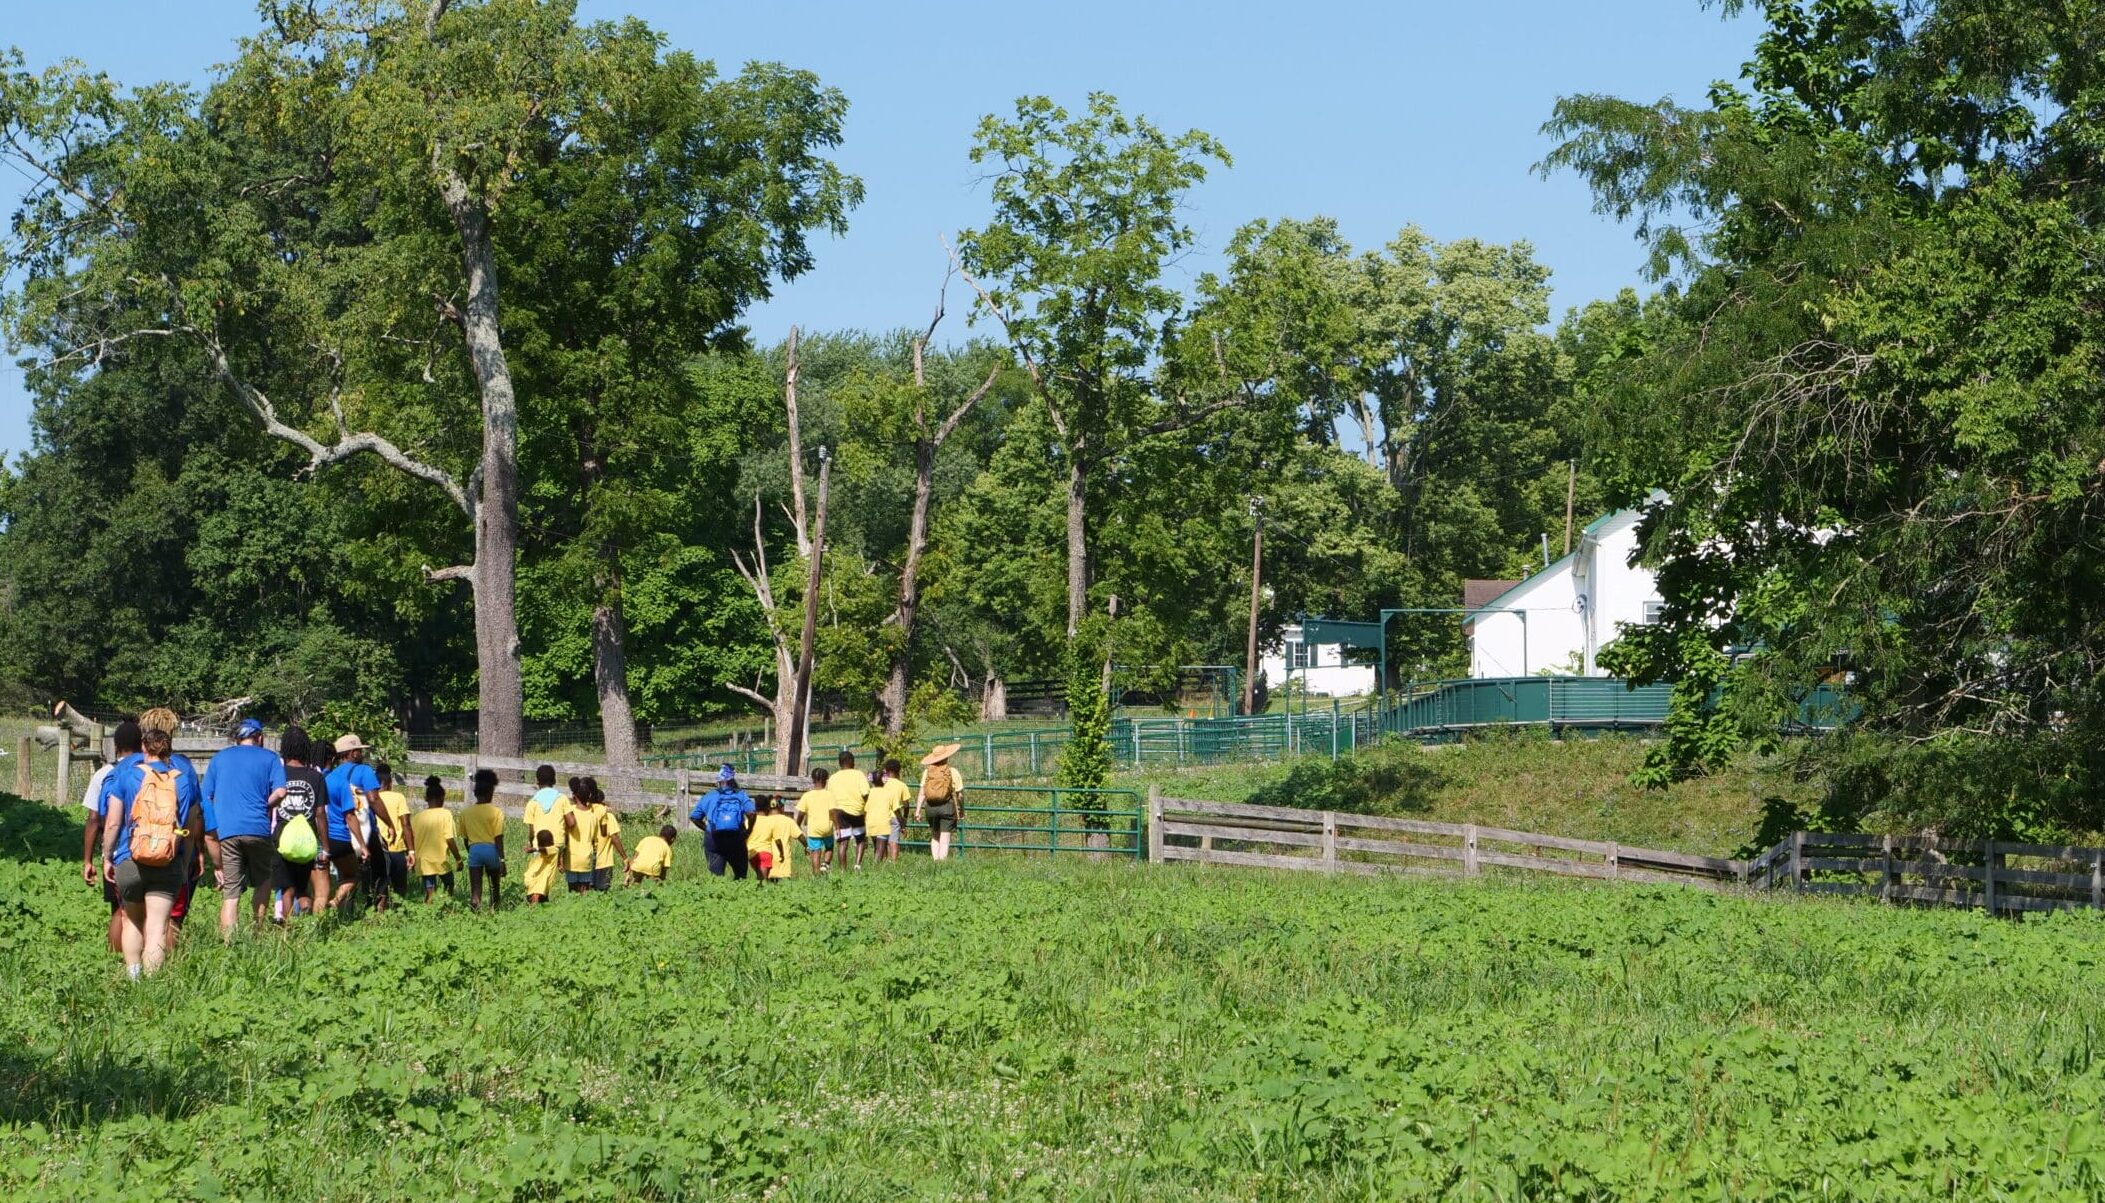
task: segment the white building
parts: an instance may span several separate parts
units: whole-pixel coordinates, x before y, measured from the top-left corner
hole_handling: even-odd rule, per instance
[[[1601,676],[1596,660],[1600,648],[1616,639],[1620,625],[1657,622],[1661,601],[1653,571],[1629,564],[1637,546],[1636,529],[1643,511],[1628,508],[1601,517],[1585,528],[1574,551],[1483,604],[1469,621],[1471,677],[1488,678],[1543,674]]]
[[[1296,624],[1284,628],[1280,647],[1261,656],[1259,664],[1268,689],[1282,689],[1286,684],[1289,665],[1296,684],[1304,681],[1310,695],[1331,696],[1369,695],[1374,689],[1376,666],[1345,663],[1343,646],[1332,644],[1310,646],[1302,642],[1302,628]]]

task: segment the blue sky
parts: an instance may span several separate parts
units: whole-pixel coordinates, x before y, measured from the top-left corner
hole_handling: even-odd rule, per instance
[[[635,15],[728,71],[747,60],[776,60],[816,72],[852,102],[840,162],[864,179],[869,195],[844,238],[819,244],[817,268],[748,316],[757,338],[775,339],[788,329],[884,328],[925,322],[945,268],[941,237],[982,219],[986,191],[966,157],[975,123],[1024,94],[1043,93],[1075,108],[1091,90],[1108,91],[1168,129],[1202,128],[1222,139],[1236,160],[1191,197],[1190,214],[1203,248],[1179,267],[1187,277],[1210,267],[1236,227],[1255,217],[1332,215],[1356,246],[1378,245],[1412,222],[1439,239],[1529,240],[1552,271],[1558,311],[1638,282],[1639,251],[1626,230],[1592,213],[1586,190],[1570,176],[1539,180],[1529,171],[1550,146],[1538,131],[1557,96],[1581,91],[1698,102],[1712,80],[1736,76],[1758,30],[1751,19],[1724,20],[1697,0],[1515,0],[1502,4],[1339,2],[1270,3],[1073,0],[1059,6],[944,2],[723,4],[693,0],[583,0],[585,17]],[[76,56],[128,83],[170,78],[201,83],[257,20],[251,0],[14,0],[0,34],[38,66]],[[0,457],[29,447],[27,403],[11,356],[0,372]],[[0,209],[13,212],[22,177],[0,169]],[[966,296],[953,294],[948,335],[962,335]]]

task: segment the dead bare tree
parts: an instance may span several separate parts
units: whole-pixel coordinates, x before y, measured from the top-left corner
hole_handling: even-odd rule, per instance
[[[937,422],[930,417],[930,396],[925,363],[927,349],[945,314],[948,273],[928,328],[911,343],[914,398],[912,419],[916,476],[906,551],[900,574],[898,600],[890,621],[897,631],[886,681],[878,696],[885,732],[896,740],[904,731],[909,693],[914,634],[921,600],[920,565],[928,543],[935,467],[940,450],[959,425],[990,392],[1001,374],[999,363],[989,370],[985,381]]]
[[[762,499],[756,490],[754,498],[753,551],[750,560],[733,550],[733,566],[752,590],[767,620],[775,664],[773,697],[760,693],[760,678],[750,687],[731,682],[728,688],[767,709],[775,735],[774,773],[792,773],[790,732],[803,730],[796,717],[798,648],[796,636],[783,625],[768,566]],[[792,327],[787,338],[784,383],[784,400],[788,442],[791,503],[786,509],[799,557],[810,557],[813,549],[807,534],[798,392],[798,328]]]

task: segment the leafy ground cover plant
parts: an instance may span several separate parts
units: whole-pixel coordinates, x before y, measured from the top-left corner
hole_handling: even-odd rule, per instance
[[[574,1200],[966,1198],[1274,1199],[2095,1198],[2105,1193],[2105,1066],[2097,1056],[2105,923],[2090,915],[2011,924],[1961,913],[1541,880],[1434,883],[975,856],[753,889],[683,871],[670,884],[479,916],[445,902],[223,947],[196,931],[161,976],[128,986],[101,947],[102,907],[71,864],[22,851],[26,804],[0,803],[0,1197],[110,1201],[225,1198]]]

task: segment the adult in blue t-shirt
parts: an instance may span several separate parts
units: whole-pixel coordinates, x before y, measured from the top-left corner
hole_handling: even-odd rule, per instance
[[[284,763],[277,753],[262,746],[263,725],[255,719],[244,719],[235,732],[236,743],[214,756],[205,774],[203,792],[207,850],[218,873],[221,892],[221,927],[223,935],[232,935],[238,915],[239,900],[244,888],[253,889],[253,910],[257,924],[263,924],[276,871],[276,856],[271,831],[273,807],[284,796],[287,779]]]
[[[353,819],[362,796],[368,806],[376,805],[380,785],[376,772],[365,763],[366,747],[356,734],[346,734],[336,741],[334,747],[342,761],[325,776],[328,789],[326,822],[331,866],[337,873],[337,882],[331,904],[341,909],[347,908],[359,882],[363,859],[371,851],[366,844],[366,832],[355,828]]]
[[[176,797],[178,830],[190,830],[203,805],[197,772],[186,758],[170,754],[170,734],[156,728],[145,733],[143,759],[112,771],[102,799],[105,873],[115,884],[123,915],[120,943],[128,973],[134,977],[157,970],[166,956],[171,915],[188,882],[188,863],[195,860],[194,844],[180,839],[172,862],[162,865],[141,865],[133,860],[130,847],[134,826],[132,809],[149,772],[172,774]]]
[[[738,785],[733,767],[726,763],[720,768],[715,789],[700,797],[690,813],[690,821],[704,833],[705,860],[711,875],[722,876],[728,866],[737,881],[745,878],[748,864],[745,847],[746,831],[756,811],[755,802]]]

